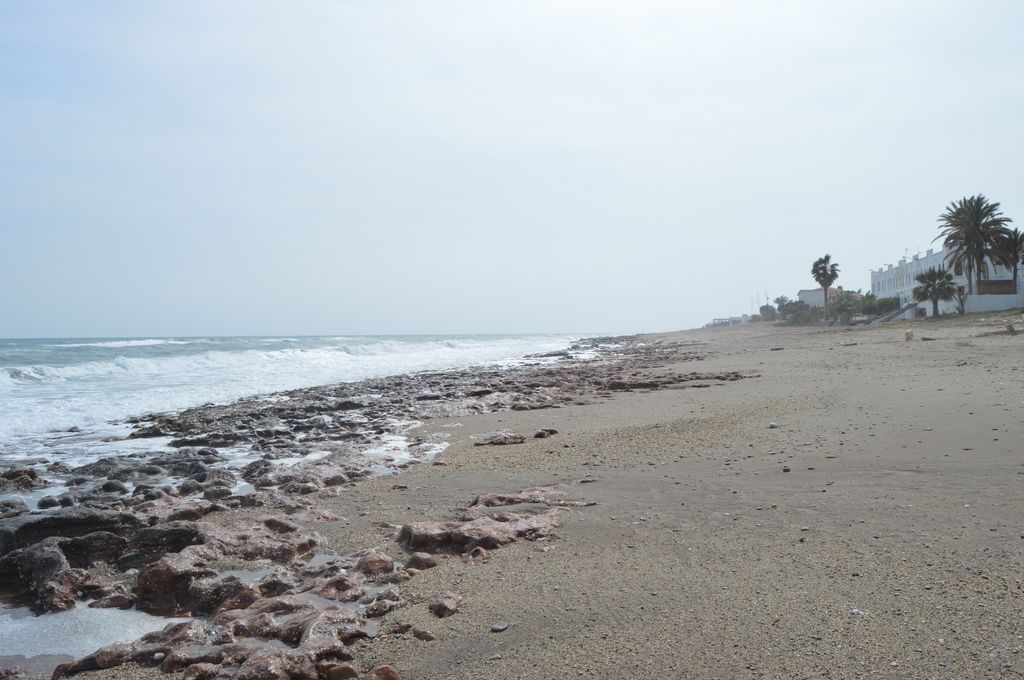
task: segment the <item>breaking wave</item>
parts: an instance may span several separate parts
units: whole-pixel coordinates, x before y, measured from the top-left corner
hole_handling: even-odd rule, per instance
[[[561,349],[577,338],[566,336],[451,337],[393,337],[361,338],[350,336],[342,338],[245,338],[209,340],[113,341],[40,346],[40,356],[26,360],[24,345],[15,365],[2,365],[16,355],[0,353],[0,445],[12,434],[41,433],[73,426],[83,427],[145,413],[175,410],[207,402],[224,402],[250,395],[427,370],[440,370],[479,365],[509,365],[520,362],[525,355]]]

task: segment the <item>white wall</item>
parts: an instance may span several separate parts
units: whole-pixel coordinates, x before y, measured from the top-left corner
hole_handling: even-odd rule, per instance
[[[824,291],[820,288],[816,289],[800,290],[797,296],[799,300],[812,307],[822,308],[824,305]]]
[[[968,296],[965,307],[968,313],[1000,311],[1019,308],[1024,306],[1024,294],[1019,292],[1015,295],[974,295]]]

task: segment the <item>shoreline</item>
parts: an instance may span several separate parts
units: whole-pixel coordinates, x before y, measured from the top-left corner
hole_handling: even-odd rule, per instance
[[[1024,671],[1018,625],[1023,600],[1019,567],[1024,560],[1024,496],[1014,442],[1022,440],[1018,337],[981,335],[1002,325],[996,320],[982,324],[931,323],[932,343],[903,343],[903,324],[857,329],[795,329],[764,327],[645,336],[655,340],[710,343],[712,354],[699,361],[676,363],[665,357],[645,361],[633,388],[594,391],[589,403],[554,409],[462,413],[424,421],[413,436],[450,435],[439,465],[413,465],[399,476],[368,479],[316,504],[338,521],[294,521],[300,532],[316,531],[338,555],[354,555],[371,547],[396,559],[409,555],[394,539],[405,525],[436,522],[462,523],[481,516],[558,517],[535,541],[522,539],[465,559],[454,554],[398,585],[401,602],[379,619],[383,635],[344,647],[355,659],[343,663],[361,671],[389,663],[407,678],[688,677],[784,677],[832,673],[842,677],[1015,677]],[[686,373],[760,375],[708,389],[652,389],[653,378]],[[80,675],[84,678],[168,678],[153,668],[128,665]],[[500,429],[524,434],[522,445],[476,446],[482,436]],[[427,607],[451,591],[461,596],[453,616],[437,619]],[[479,494],[511,495],[533,489],[515,505],[474,505]],[[241,518],[267,515],[267,508],[233,510]],[[202,520],[218,524],[229,513],[213,512]],[[530,436],[544,428],[558,431],[547,439]]]
[[[103,459],[75,469],[48,467],[80,486],[98,480],[89,493],[70,492],[41,499],[41,510],[60,515],[60,522],[77,524],[71,528],[50,528],[38,535],[86,536],[78,542],[94,540],[94,529],[111,529],[122,538],[104,554],[83,558],[68,554],[69,540],[45,539],[71,558],[41,580],[27,577],[37,564],[42,543],[18,539],[19,528],[0,527],[6,538],[0,569],[11,581],[21,579],[45,609],[68,609],[88,591],[93,606],[132,607],[161,615],[187,615],[196,602],[164,602],[152,592],[155,587],[181,588],[173,583],[152,584],[152,566],[189,553],[189,545],[218,545],[220,554],[192,556],[171,568],[173,580],[196,570],[196,560],[213,573],[232,572],[232,560],[273,557],[290,568],[300,565],[303,553],[325,544],[314,531],[292,535],[284,541],[258,535],[265,544],[255,548],[234,544],[215,526],[252,508],[320,522],[336,520],[332,513],[315,511],[308,499],[315,497],[318,503],[347,492],[353,484],[377,475],[389,475],[431,458],[445,447],[436,437],[413,440],[407,460],[382,454],[376,464],[367,459],[369,451],[388,438],[402,440],[408,426],[443,415],[491,411],[545,409],[579,401],[594,382],[625,390],[629,379],[620,377],[622,365],[632,365],[653,352],[636,346],[635,337],[583,339],[566,350],[529,357],[522,365],[420,372],[354,383],[326,385],[128,420],[135,429],[128,439],[168,444],[172,452]],[[248,448],[257,454],[238,473],[246,483],[238,483],[221,451]],[[692,381],[694,376],[659,377],[664,384]],[[113,573],[99,574],[98,566],[117,557]],[[85,506],[109,515],[82,518]],[[24,519],[24,510],[9,506],[6,514]],[[95,661],[64,668],[61,672],[84,670]],[[155,475],[177,486],[151,484]],[[244,531],[262,531],[266,527],[249,524]],[[273,526],[274,520],[263,517],[263,525]],[[233,582],[227,590],[245,590]],[[249,593],[256,600],[267,593]]]

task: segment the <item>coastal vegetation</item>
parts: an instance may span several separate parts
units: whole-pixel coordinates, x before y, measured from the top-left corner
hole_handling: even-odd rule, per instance
[[[826,254],[815,261],[812,266],[811,273],[812,277],[823,290],[823,314],[826,319],[828,318],[828,305],[829,289],[839,276],[839,268],[838,264],[832,262],[830,254]]]
[[[957,293],[957,289],[952,274],[947,270],[933,267],[917,275],[915,279],[919,285],[913,289],[913,299],[918,302],[931,301],[933,317],[937,317],[939,313],[938,305],[940,301],[952,300]]]
[[[859,313],[866,316],[880,316],[897,310],[900,306],[900,301],[898,297],[883,297],[879,298],[871,293],[867,293],[862,297],[860,302]]]
[[[878,298],[870,292],[865,294],[851,291],[838,291],[832,295],[830,309],[833,317],[848,321],[856,317],[874,317],[894,311],[900,307],[900,300],[895,297]],[[824,319],[823,309],[811,306],[800,300],[792,300],[786,296],[779,296],[773,300],[774,307],[768,305],[762,306],[759,317],[763,321],[773,321],[777,319],[789,325],[804,325],[816,323]],[[767,307],[771,312],[766,311]]]
[[[1013,278],[1013,287],[1014,291],[1018,290],[1018,264],[1024,261],[1024,234],[1016,228],[1012,230],[1007,230],[997,242],[992,252],[992,257],[995,262],[1011,270]]]
[[[1007,240],[1010,234],[1007,226],[1012,220],[1001,212],[999,202],[990,202],[982,193],[951,202],[939,217],[940,235],[934,240],[943,239],[943,247],[948,251],[947,264],[953,267],[961,267],[967,276],[967,293],[972,295],[975,281],[980,289],[981,281],[988,278],[987,258],[991,259],[1003,241]]]

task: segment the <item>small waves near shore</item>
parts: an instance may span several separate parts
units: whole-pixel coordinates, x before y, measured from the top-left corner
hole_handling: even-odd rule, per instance
[[[171,411],[210,402],[224,402],[247,396],[338,382],[349,382],[424,370],[440,370],[478,365],[514,364],[527,355],[565,348],[576,337],[523,335],[513,336],[462,335],[458,336],[372,336],[66,339],[0,340],[0,453],[9,446],[25,447],[31,439],[56,430],[93,427],[144,413]]]
[[[198,516],[225,505],[213,503],[232,495],[234,502],[264,504],[263,495],[281,492],[307,497],[314,492],[334,492],[366,475],[392,474],[410,463],[429,460],[447,445],[442,441],[410,441],[406,434],[421,413],[391,408],[385,394],[433,409],[417,374],[480,367],[494,372],[521,365],[557,361],[576,338],[565,336],[336,336],[318,337],[86,339],[64,340],[0,340],[0,517],[19,523],[55,513],[68,519],[58,535],[79,535],[75,523],[90,513],[122,517],[125,510],[153,519]],[[0,599],[0,669],[18,667],[30,673],[49,673],[55,666],[113,642],[130,640],[180,619],[153,616],[135,609],[74,607],[72,601]],[[0,571],[35,569],[35,556],[8,534],[6,524],[0,535]],[[270,409],[250,439],[224,440],[241,434],[233,412],[260,413],[261,404]],[[338,408],[313,417],[305,411],[324,404],[333,390],[359,393],[359,403],[334,396]],[[65,564],[57,580],[80,591],[95,586]],[[162,428],[182,418],[181,431],[164,433],[138,429],[155,418]],[[196,416],[212,420],[196,430],[187,430]],[[294,411],[295,422],[280,419],[276,410]],[[210,435],[206,428],[222,420],[226,429]],[[286,391],[320,388],[304,396]]]

